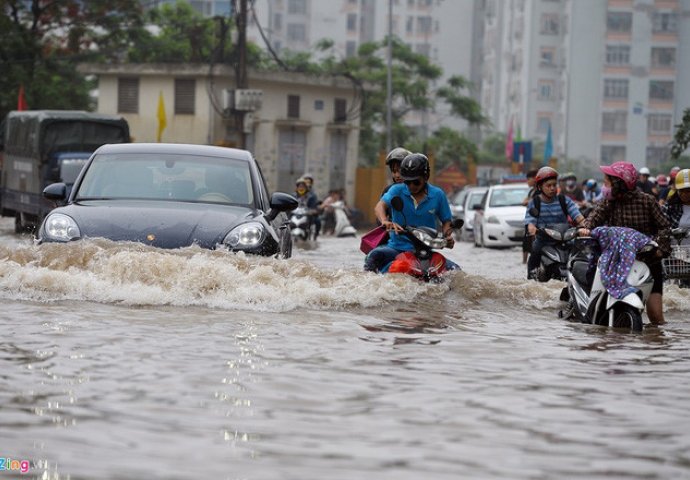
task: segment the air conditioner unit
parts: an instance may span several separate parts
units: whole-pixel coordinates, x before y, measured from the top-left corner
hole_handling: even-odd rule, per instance
[[[243,111],[253,111],[261,108],[263,91],[255,89],[235,89],[234,107],[236,110]]]

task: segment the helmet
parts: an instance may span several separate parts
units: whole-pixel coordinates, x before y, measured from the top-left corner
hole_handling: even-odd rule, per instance
[[[588,189],[596,188],[597,184],[597,181],[594,179],[589,179],[586,181],[586,185]]]
[[[639,175],[645,175],[649,176],[650,175],[650,171],[649,168],[645,167],[641,167],[639,170]]]
[[[620,161],[609,165],[600,167],[601,171],[608,176],[618,178],[622,180],[626,188],[630,191],[635,190],[637,183],[637,178],[638,176],[636,168],[629,162]]]
[[[386,165],[390,167],[391,163],[395,161],[400,162],[407,156],[413,153],[402,147],[396,147],[387,154],[386,161]]]
[[[662,186],[663,187],[668,186],[668,180],[667,176],[663,174],[659,174],[656,178],[657,184],[658,186]]]
[[[675,186],[676,190],[687,189],[685,188],[690,188],[690,169],[685,169],[678,171],[678,172],[675,178]]]
[[[562,177],[563,180],[577,180],[577,178],[574,172],[566,172]]]
[[[429,176],[430,170],[428,158],[424,155],[420,153],[413,153],[408,155],[402,160],[400,173],[403,180],[414,180],[424,176],[425,180]]]
[[[535,179],[538,186],[546,180],[552,178],[557,179],[558,177],[558,172],[554,169],[550,167],[546,166],[539,169],[536,175]]]
[[[669,176],[671,181],[675,181],[674,180],[677,174],[680,170],[680,167],[678,166],[674,166],[670,171]]]
[[[303,177],[298,177],[300,178],[296,179],[295,184],[296,186],[300,184],[301,183],[305,185],[306,187],[307,183],[307,182],[305,178]]]

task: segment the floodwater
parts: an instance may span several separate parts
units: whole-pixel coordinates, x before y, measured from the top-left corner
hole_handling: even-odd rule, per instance
[[[0,470],[0,478],[83,479],[426,479],[489,478],[534,479],[592,478],[649,479],[690,478],[690,322],[690,291],[669,287],[665,296],[668,324],[633,335],[557,319],[559,283],[540,285],[525,282],[520,250],[485,250],[461,243],[448,255],[465,268],[440,285],[425,285],[405,277],[362,273],[358,240],[324,238],[314,250],[296,250],[293,259],[282,261],[194,249],[171,251],[100,241],[34,246],[29,238],[13,235],[11,218],[0,221],[0,457],[27,462],[28,472]]]

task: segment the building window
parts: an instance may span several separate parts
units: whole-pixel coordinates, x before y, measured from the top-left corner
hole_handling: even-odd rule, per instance
[[[626,151],[626,147],[624,146],[605,145],[601,147],[601,165],[609,165],[616,162],[621,161],[625,161]]]
[[[672,134],[672,115],[668,114],[648,114],[648,134],[656,135],[663,134]]]
[[[336,98],[334,101],[334,123],[344,123],[347,119],[347,103],[346,99]]]
[[[555,66],[555,48],[547,47],[541,47],[540,52],[540,64],[543,66]]]
[[[282,29],[282,14],[278,13],[275,13],[273,17],[273,26],[274,30],[279,31]]]
[[[668,147],[661,146],[661,147],[654,146],[650,146],[646,148],[646,165],[654,169],[657,169],[663,164],[667,161],[670,155],[670,151]]]
[[[540,133],[546,134],[548,131],[549,126],[551,123],[551,116],[549,115],[538,115],[537,120],[537,132]]]
[[[558,14],[550,13],[546,13],[541,15],[541,28],[540,33],[546,35],[559,35],[559,18]]]
[[[627,33],[631,32],[632,24],[632,12],[607,12],[607,31],[612,32],[623,33]]]
[[[655,100],[672,101],[674,96],[674,83],[671,81],[667,81],[651,80],[650,83],[649,96],[650,100]]]
[[[429,43],[424,43],[422,44],[416,44],[415,47],[415,52],[426,57],[430,57],[431,49],[431,47]]]
[[[426,34],[431,33],[432,25],[432,18],[429,16],[421,16],[417,18],[417,29],[418,33]]]
[[[655,12],[652,19],[653,33],[673,33],[677,31],[677,15],[673,12]]]
[[[538,80],[538,100],[552,100],[554,97],[555,81],[551,80]]]
[[[118,113],[138,113],[139,99],[139,78],[118,78]]]
[[[195,79],[175,79],[174,86],[174,114],[189,114],[193,115],[195,112]]]
[[[347,41],[346,44],[346,57],[352,57],[356,55],[357,49],[357,45],[355,41]]]
[[[295,118],[295,119],[300,117],[300,96],[296,95],[288,95],[288,105],[287,114],[288,118]]]
[[[626,79],[605,79],[604,84],[604,99],[628,99],[628,89],[629,81]]]
[[[288,0],[288,14],[306,14],[307,10],[306,9],[306,0]]]
[[[676,59],[676,49],[671,47],[653,47],[651,50],[651,67],[674,67]]]
[[[414,17],[407,17],[406,24],[406,32],[409,33],[413,33],[414,31]]]
[[[609,65],[630,65],[630,53],[631,47],[628,45],[606,45],[606,63]]]
[[[302,42],[306,40],[306,29],[304,24],[287,24],[287,36],[288,40],[293,41],[302,41]]]
[[[617,111],[615,112],[603,112],[602,117],[602,133],[623,134],[627,133],[627,111]]]
[[[351,32],[355,32],[357,29],[357,14],[355,13],[349,13],[347,16],[347,31]]]
[[[314,110],[318,111],[322,111],[324,108],[324,101],[319,99],[314,101]]]

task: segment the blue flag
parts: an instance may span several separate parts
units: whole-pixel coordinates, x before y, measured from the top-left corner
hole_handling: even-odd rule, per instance
[[[553,154],[553,148],[552,135],[551,124],[549,123],[548,131],[545,145],[544,150],[543,161],[543,165],[547,165],[549,161]]]

